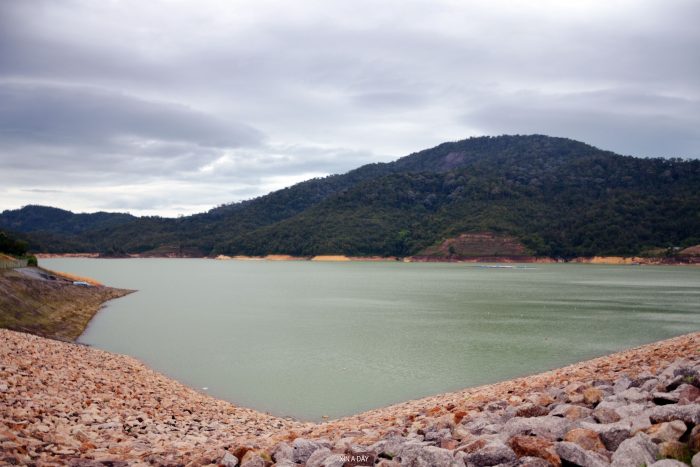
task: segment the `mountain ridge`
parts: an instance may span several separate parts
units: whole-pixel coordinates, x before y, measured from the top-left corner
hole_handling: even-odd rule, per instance
[[[34,247],[45,252],[80,247],[109,254],[161,252],[199,256],[222,254],[231,255],[290,254],[300,256],[343,254],[354,256],[410,256],[466,232],[492,232],[516,237],[533,255],[563,257],[642,253],[647,250],[691,246],[700,242],[700,160],[648,159],[617,155],[574,140],[538,135],[507,135],[454,141],[404,156],[392,162],[369,164],[342,174],[312,179],[250,200],[220,206],[206,212],[176,219],[105,213],[67,215],[45,210],[61,220],[57,225],[46,229],[48,221],[31,208],[0,213],[0,227],[28,235]]]

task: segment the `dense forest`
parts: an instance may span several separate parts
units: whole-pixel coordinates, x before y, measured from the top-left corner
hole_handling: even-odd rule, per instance
[[[11,260],[15,258],[28,260],[27,264],[30,266],[37,266],[38,262],[36,257],[28,254],[29,248],[29,242],[19,239],[7,234],[6,232],[0,231],[0,261]]]
[[[330,254],[399,256],[416,255],[448,238],[469,232],[492,232],[517,238],[531,255],[565,258],[598,255],[629,255],[663,251],[700,244],[700,160],[624,157],[569,139],[532,135],[470,138],[418,152],[389,163],[367,165],[347,173],[309,180],[252,200],[221,206],[204,213],[176,219],[108,213],[77,214],[54,208],[30,206],[0,214],[0,227],[25,235],[34,251],[55,252],[97,251],[111,256],[127,253],[193,255],[245,255],[288,254],[304,256]]]
[[[6,233],[1,231],[0,232],[0,253],[1,253],[17,257],[21,257],[27,254],[29,247],[28,242],[14,238]]]

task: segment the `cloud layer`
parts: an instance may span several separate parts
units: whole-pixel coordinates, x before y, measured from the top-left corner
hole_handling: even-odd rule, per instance
[[[0,165],[5,183],[0,187],[0,210],[36,202],[85,211],[101,209],[170,215],[200,211],[222,203],[249,198],[312,176],[341,172],[368,162],[389,160],[441,142],[480,134],[539,133],[570,137],[627,155],[700,157],[700,61],[695,57],[700,41],[695,19],[700,17],[700,4],[694,0],[606,1],[598,0],[515,2],[503,0],[442,1],[308,1],[300,2],[208,0],[194,3],[182,1],[118,2],[13,0],[0,3]]]

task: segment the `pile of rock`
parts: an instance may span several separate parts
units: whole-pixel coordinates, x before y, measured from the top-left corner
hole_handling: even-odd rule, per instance
[[[195,391],[154,371],[132,358],[78,345],[50,340],[26,334],[0,329],[0,465],[175,465],[216,463],[227,451],[249,440],[259,441],[281,430],[298,429],[302,424],[236,406]]]
[[[135,359],[91,348],[0,329],[0,465],[74,465],[79,466],[214,465],[254,467],[305,465],[310,466],[398,465],[421,466],[473,466],[488,465],[525,466],[568,465],[671,466],[682,462],[700,464],[700,357],[700,333],[688,334],[535,375],[401,403],[325,423],[306,423],[280,418],[215,399],[157,373]]]
[[[700,358],[679,359],[658,374],[642,373],[632,379],[623,376],[613,381],[569,382],[543,391],[494,401],[469,414],[457,410],[436,419],[427,413],[401,420],[394,432],[372,444],[361,444],[356,441],[372,435],[366,431],[348,432],[336,440],[298,438],[277,444],[269,450],[238,448],[242,467],[291,466],[304,464],[308,467],[339,467],[351,465],[408,466],[527,466],[531,467],[566,466],[672,467],[691,464],[700,467],[700,369]],[[221,464],[235,466],[239,458],[229,452]]]

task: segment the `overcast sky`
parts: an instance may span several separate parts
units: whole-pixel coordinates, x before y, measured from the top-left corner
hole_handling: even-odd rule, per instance
[[[41,203],[84,212],[102,210],[173,216],[203,211],[217,205],[257,196],[311,177],[343,172],[369,162],[386,161],[444,142],[479,135],[539,133],[573,138],[626,155],[700,157],[700,3],[696,0],[559,0],[515,1],[484,0],[212,1],[2,0],[0,12],[0,210]]]

